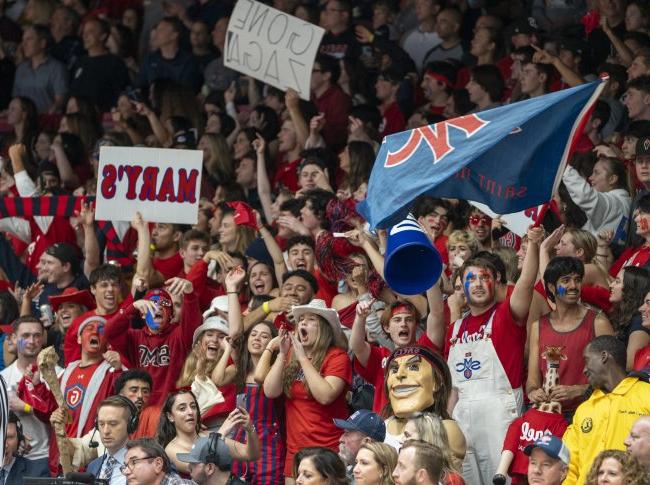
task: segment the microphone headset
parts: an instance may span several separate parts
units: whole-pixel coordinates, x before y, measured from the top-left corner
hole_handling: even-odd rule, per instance
[[[134,403],[124,396],[119,395],[115,395],[108,398],[99,405],[113,405],[129,409],[129,417],[127,421],[127,433],[132,434],[137,430],[139,417],[138,414],[138,410]],[[97,448],[100,444],[94,440],[95,434],[98,430],[98,419],[96,415],[94,423],[94,429],[88,446],[91,448]]]

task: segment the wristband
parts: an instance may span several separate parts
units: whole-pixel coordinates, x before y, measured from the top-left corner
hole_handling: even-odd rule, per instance
[[[263,303],[262,308],[266,315],[270,314],[271,311],[270,306],[268,301],[267,301]]]
[[[24,409],[24,413],[26,414],[30,414],[32,410],[32,406],[26,403],[25,402]]]
[[[228,291],[227,294],[238,294],[238,292],[236,291]]]

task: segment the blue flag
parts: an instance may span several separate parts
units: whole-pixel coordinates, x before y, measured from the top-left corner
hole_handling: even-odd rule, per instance
[[[572,140],[604,86],[602,79],[590,83],[512,104],[387,136],[382,143],[369,180],[367,199],[358,205],[358,210],[373,227],[389,227],[405,218],[413,201],[420,195],[471,200],[485,204],[498,214],[507,214],[520,211],[548,202],[561,180]]]

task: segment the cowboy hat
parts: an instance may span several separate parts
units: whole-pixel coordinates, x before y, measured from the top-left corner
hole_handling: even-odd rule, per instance
[[[73,287],[68,287],[59,296],[50,296],[49,298],[53,311],[57,312],[60,305],[67,302],[73,303],[85,306],[88,310],[92,310],[96,308],[96,303],[94,298],[90,291],[86,290],[79,290]]]
[[[328,308],[324,300],[320,299],[314,299],[305,305],[295,306],[292,308],[292,312],[295,322],[298,322],[303,314],[310,313],[315,314],[325,319],[332,328],[336,341],[342,337],[346,340],[342,330],[341,325],[337,311],[331,308]]]

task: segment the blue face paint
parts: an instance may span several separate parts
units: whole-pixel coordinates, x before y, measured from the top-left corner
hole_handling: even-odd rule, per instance
[[[154,321],[154,316],[152,312],[151,311],[147,311],[147,313],[145,317],[145,321],[147,325],[152,331],[156,331],[160,329],[160,325]],[[151,297],[150,296],[149,300],[157,303],[160,299],[160,295],[155,295]]]
[[[20,352],[24,351],[25,347],[26,348],[27,343],[24,338],[19,338],[17,344],[17,351]]]
[[[558,286],[557,288],[557,292],[558,296],[565,296],[567,293],[567,288],[563,286]]]
[[[466,296],[470,295],[469,294],[469,289],[471,281],[471,280],[474,276],[472,272],[468,272],[464,283],[464,291]]]

